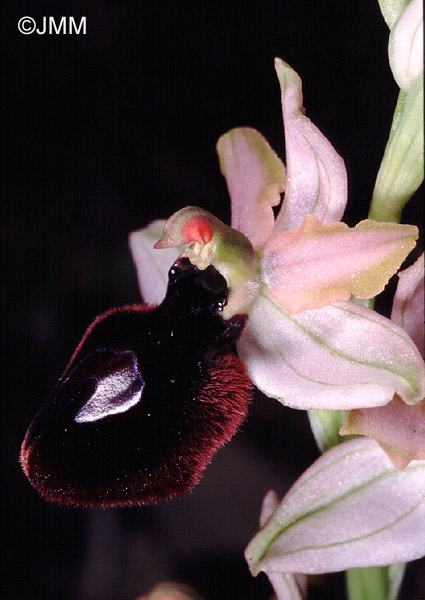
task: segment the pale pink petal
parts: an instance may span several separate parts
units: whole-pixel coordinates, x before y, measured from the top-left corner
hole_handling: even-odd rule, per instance
[[[262,245],[272,232],[274,224],[274,216],[272,207],[278,205],[281,200],[280,194],[285,190],[285,167],[279,158],[261,134],[254,129],[248,128],[236,128],[221,136],[217,144],[217,150],[219,157],[221,171],[226,180],[231,200],[231,226],[245,235],[254,246]]]
[[[302,595],[295,576],[291,573],[281,573],[276,572],[274,573],[268,573],[268,578],[275,592],[277,600],[302,600],[303,596]]]
[[[299,409],[340,409],[363,408],[388,404],[397,392],[408,404],[415,404],[421,401],[425,394],[425,366],[417,348],[405,331],[388,319],[365,307],[350,301],[335,303],[324,308],[291,315],[273,300],[264,285],[252,306],[246,330],[237,344],[238,352],[248,370],[248,375],[256,386],[269,397],[276,398],[284,404]]]
[[[165,220],[156,220],[146,227],[130,234],[129,239],[129,244],[133,259],[136,267],[140,291],[145,302],[149,304],[157,304],[161,303],[165,296],[168,282],[168,271],[181,252],[182,248],[177,247],[160,250],[154,249],[154,245],[161,237],[165,223]]]
[[[399,280],[393,303],[391,319],[404,328],[413,340],[424,357],[424,255],[423,253],[412,266],[403,271],[398,274]]]
[[[275,231],[291,230],[299,227],[307,214],[315,214],[324,224],[341,220],[347,201],[347,177],[344,162],[327,139],[311,121],[302,113],[302,86],[301,79],[291,67],[279,59],[275,59],[275,67],[280,82],[285,135],[287,178],[285,197],[275,225]]]
[[[396,397],[386,406],[348,411],[346,422],[339,432],[343,435],[352,434],[365,435],[374,438],[387,454],[397,468],[404,468],[411,460],[425,460],[425,400],[414,406],[406,405],[400,398]]]
[[[277,600],[301,600],[305,595],[307,584],[307,579],[305,575],[301,573],[294,574],[290,573],[269,573],[268,577],[272,585],[276,595]],[[279,500],[277,494],[271,489],[263,499],[260,517],[260,528],[263,528],[272,517],[279,505]]]
[[[308,215],[299,229],[279,233],[272,236],[263,249],[264,258],[262,262],[263,281],[267,284],[273,296],[291,315],[307,309],[321,308],[334,301],[350,299],[351,293],[358,298],[371,298],[382,292],[390,277],[395,273],[414,246],[419,231],[413,226],[364,220],[351,230],[345,223],[322,224],[315,215]]]
[[[259,522],[260,528],[264,527],[270,518],[271,518],[278,507],[279,501],[277,494],[273,490],[269,490],[269,491],[264,498],[262,504]]]
[[[425,554],[425,461],[415,461],[403,470],[397,470],[375,441],[369,438],[358,438],[339,445],[326,452],[301,476],[284,498],[266,526],[258,532],[246,549],[245,556],[254,575],[262,571],[269,573],[303,572],[309,574],[317,574],[344,570],[355,567],[378,566],[417,559]]]
[[[389,59],[391,68],[396,82],[403,91],[407,92],[413,82],[423,72],[423,5],[422,0],[411,0],[391,31],[389,43]]]

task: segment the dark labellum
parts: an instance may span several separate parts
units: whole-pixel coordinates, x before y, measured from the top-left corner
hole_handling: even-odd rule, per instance
[[[228,294],[225,280],[212,265],[203,271],[197,269],[185,258],[170,269],[166,299],[157,307],[138,305],[113,309],[99,316],[88,329],[76,350],[64,374],[30,425],[21,449],[21,464],[31,483],[46,499],[68,505],[95,506],[139,505],[184,494],[193,488],[215,451],[231,438],[245,417],[252,387],[243,365],[234,352],[233,345],[243,331],[247,316],[238,315],[226,321],[219,315]]]

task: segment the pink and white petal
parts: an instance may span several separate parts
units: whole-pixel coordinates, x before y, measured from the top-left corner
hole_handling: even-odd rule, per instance
[[[182,248],[176,247],[160,250],[154,249],[154,245],[161,237],[165,224],[165,220],[158,220],[153,222],[146,227],[130,234],[129,239],[129,244],[133,259],[136,267],[140,291],[145,302],[149,304],[157,304],[161,303],[165,296],[168,282],[168,271],[181,252]]]
[[[276,595],[277,600],[302,600],[306,589],[306,578],[303,574],[281,573],[269,573],[268,577]],[[263,500],[261,510],[259,524],[262,529],[271,518],[279,505],[279,500],[277,495],[273,490],[269,490]]]
[[[410,225],[401,225],[394,223],[380,223],[369,220],[363,221],[351,229],[344,223],[323,224],[315,215],[307,215],[300,228],[275,234],[269,239],[263,250],[262,272],[263,280],[268,286],[274,298],[292,315],[304,310],[321,308],[332,302],[349,299],[352,293],[355,297],[364,299],[373,297],[382,292],[389,279],[399,268],[406,257],[414,247],[418,234],[417,228]]]
[[[277,600],[302,600],[303,596],[297,583],[296,577],[291,573],[276,572],[272,573],[268,573],[268,578],[274,590]]]
[[[389,62],[396,82],[403,91],[407,92],[413,82],[423,72],[423,4],[421,0],[411,0],[392,29],[390,34],[389,45]]]
[[[425,368],[423,360],[411,339],[399,326],[370,309],[350,301],[336,303],[321,309],[303,312],[292,316],[275,301],[263,285],[251,308],[248,323],[243,335],[237,344],[238,354],[244,362],[251,380],[266,395],[277,399],[286,405],[299,409],[326,409],[341,410],[385,405],[393,399],[394,394],[399,394],[407,404],[419,403],[425,395]]]
[[[425,555],[425,461],[415,461],[403,470],[397,470],[375,441],[369,438],[358,438],[339,445],[326,452],[302,475],[283,499],[273,516],[251,541],[244,554],[254,575],[262,571],[269,573],[303,572],[309,574],[317,574],[344,570],[355,567],[378,566],[414,560]]]
[[[273,515],[279,505],[279,499],[277,495],[273,490],[269,490],[263,500],[261,508],[259,523],[261,528],[263,528]]]
[[[217,143],[217,149],[221,171],[226,180],[231,200],[231,226],[245,235],[255,247],[261,245],[268,239],[273,229],[274,223],[274,215],[272,207],[278,205],[281,200],[280,194],[284,191],[286,177],[285,166],[262,135],[253,128],[235,128],[220,137]]]
[[[402,469],[413,460],[425,460],[425,400],[414,406],[407,405],[397,396],[386,406],[348,411],[346,421],[340,431],[340,435],[357,434],[368,436],[375,439],[386,453],[397,468]]]
[[[399,280],[393,303],[391,319],[405,329],[417,346],[423,357],[424,355],[424,260],[424,254],[422,254],[412,266],[398,273]]]
[[[307,577],[301,573],[291,574],[293,573],[269,573],[268,577],[272,585],[276,595],[277,600],[302,600],[306,593],[307,585]],[[263,528],[271,518],[279,505],[279,500],[277,494],[272,490],[270,490],[263,499],[260,516],[260,528]]]
[[[299,227],[307,214],[315,214],[322,222],[331,223],[340,220],[344,212],[347,200],[347,175],[343,160],[323,134],[302,112],[302,86],[301,79],[293,69],[280,59],[275,59],[275,68],[280,82],[285,135],[287,178],[285,197],[275,224],[275,232],[294,229]]]

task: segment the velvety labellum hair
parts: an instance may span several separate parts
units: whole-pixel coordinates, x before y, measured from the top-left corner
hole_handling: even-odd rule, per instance
[[[30,426],[21,449],[21,464],[32,485],[47,499],[67,505],[104,506],[144,504],[184,494],[193,488],[215,451],[232,437],[245,417],[252,388],[243,365],[234,352],[234,342],[242,333],[247,317],[240,314],[225,322],[219,314],[226,301],[227,289],[225,279],[211,266],[201,271],[184,258],[170,269],[166,299],[158,306],[137,305],[113,309],[96,318],[83,337],[62,377]]]

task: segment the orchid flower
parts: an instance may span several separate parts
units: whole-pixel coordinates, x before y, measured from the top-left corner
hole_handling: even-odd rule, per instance
[[[130,244],[145,305],[127,306],[101,314],[87,330],[61,379],[29,428],[21,452],[21,463],[32,484],[48,499],[70,505],[107,506],[149,503],[185,493],[194,486],[215,451],[231,437],[246,415],[252,383],[266,395],[296,409],[330,411],[337,423],[341,410],[349,411],[341,434],[365,435],[329,449],[298,479],[280,503],[274,491],[265,495],[260,518],[260,530],[246,548],[246,559],[254,576],[262,570],[268,575],[279,600],[302,600],[307,575],[410,561],[425,555],[425,368],[420,334],[423,305],[423,256],[401,274],[390,321],[359,302],[378,295],[415,246],[417,227],[397,224],[404,205],[423,179],[423,142],[417,120],[423,112],[422,95],[423,64],[420,58],[423,21],[419,0],[379,0],[391,30],[389,50],[391,68],[402,93],[375,188],[370,217],[351,228],[341,222],[347,200],[347,177],[343,159],[304,112],[300,77],[289,65],[276,58],[275,66],[280,85],[286,147],[286,167],[260,133],[250,128],[232,129],[217,142],[220,167],[228,186],[232,208],[231,227],[201,208],[187,206],[165,221],[157,221],[130,236]],[[165,585],[151,591],[149,597],[193,597],[192,590]],[[103,448],[111,447],[115,465],[103,473]]]
[[[232,203],[231,229],[202,209],[189,207],[176,213],[164,224],[162,236],[154,247],[185,256],[201,270],[211,263],[226,279],[230,295],[222,313],[226,319],[240,312],[249,314],[247,325],[236,347],[254,384],[265,394],[297,409],[324,409],[337,416],[340,409],[351,409],[343,433],[361,433],[375,437],[351,440],[327,451],[304,473],[280,503],[272,491],[264,499],[259,531],[248,546],[245,555],[253,573],[267,572],[279,600],[300,599],[306,583],[306,575],[413,560],[425,554],[425,460],[421,433],[400,448],[400,440],[412,431],[414,416],[423,415],[425,372],[423,360],[415,342],[420,288],[420,263],[401,275],[391,321],[348,298],[369,298],[380,292],[414,245],[416,228],[367,220],[352,229],[340,222],[347,200],[346,171],[342,160],[327,140],[303,113],[300,78],[288,65],[276,59],[276,67],[281,88],[287,159],[286,168],[264,138],[255,129],[235,129],[221,137],[217,145],[221,169],[226,179]],[[155,302],[165,293],[165,285],[153,291],[143,281],[166,280],[152,247],[146,252],[147,241],[159,235],[163,224],[157,222],[129,238],[145,300]],[[377,418],[369,428],[352,424],[375,411]],[[400,429],[392,426],[397,415],[404,414]],[[280,204],[282,192],[285,196],[276,218],[272,209]],[[391,583],[395,590],[401,577],[394,576]],[[423,419],[414,422],[422,428]],[[398,574],[396,566],[387,569]]]
[[[342,159],[323,135],[303,113],[300,77],[287,65],[277,58],[276,68],[281,88],[287,159],[286,168],[263,137],[253,129],[235,129],[221,137],[217,145],[221,169],[227,181],[232,203],[232,228],[201,209],[189,207],[174,214],[165,225],[162,237],[155,247],[180,252],[201,269],[212,263],[225,278],[229,288],[228,302],[222,313],[225,319],[239,313],[249,313],[248,325],[236,346],[250,378],[261,391],[289,406],[301,409],[352,409],[387,405],[397,394],[405,403],[415,405],[422,399],[425,389],[425,371],[423,361],[414,343],[400,326],[369,309],[349,300],[351,293],[360,298],[370,298],[380,292],[414,246],[417,230],[414,226],[364,221],[352,229],[339,222],[347,201],[346,171]],[[130,242],[142,292],[147,302],[154,302],[165,293],[165,278],[154,248],[146,252],[147,241],[160,232],[160,223],[156,223],[131,235]],[[283,189],[286,195],[275,220],[272,209],[279,204]],[[164,285],[153,290],[149,284],[163,277]]]

